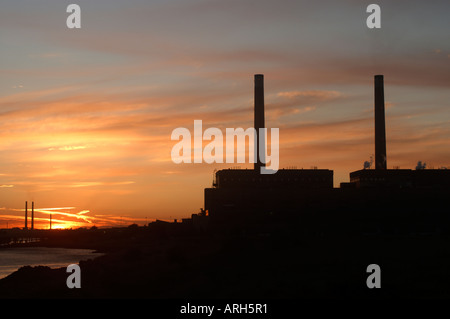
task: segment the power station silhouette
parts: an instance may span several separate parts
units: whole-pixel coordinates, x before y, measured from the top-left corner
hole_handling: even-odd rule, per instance
[[[305,227],[305,231],[317,230],[321,232],[339,229],[343,231],[383,231],[395,225],[395,231],[415,232],[425,228],[432,231],[449,231],[450,217],[445,213],[450,192],[450,169],[424,169],[423,164],[414,169],[388,169],[387,165],[384,87],[384,75],[374,75],[375,168],[370,170],[368,165],[361,169],[350,173],[350,182],[341,183],[339,188],[334,187],[333,170],[327,169],[279,169],[275,174],[261,174],[261,169],[265,164],[258,155],[252,169],[223,169],[216,172],[213,181],[213,187],[204,189],[204,208],[200,214],[192,214],[191,219],[187,218],[182,220],[202,229],[214,227],[243,227],[247,229],[256,225],[282,223],[284,228],[287,224]],[[265,154],[265,150],[260,150],[266,143],[260,143],[259,129],[265,128],[264,75],[254,74],[254,126],[256,135],[255,144],[255,154]],[[25,222],[24,229],[28,229],[28,203],[25,201]],[[34,202],[32,202],[31,221],[31,229],[34,229]],[[50,213],[50,228],[52,228],[52,217]]]
[[[30,296],[38,292],[39,296],[64,297],[149,298],[159,300],[166,298],[220,299],[225,298],[262,300],[291,299],[298,305],[297,298],[350,298],[437,297],[448,296],[448,246],[450,219],[447,206],[450,193],[450,170],[438,169],[424,169],[420,164],[416,170],[387,169],[383,76],[377,75],[375,79],[375,167],[350,172],[350,182],[334,187],[332,169],[281,169],[273,174],[260,174],[264,161],[255,162],[253,169],[225,169],[215,172],[213,187],[204,189],[205,203],[201,213],[185,219],[181,223],[157,221],[143,227],[99,229],[38,231],[12,231],[0,235],[0,244],[37,238],[50,247],[88,247],[108,252],[106,258],[80,262],[86,284],[82,290],[74,291],[64,285],[67,279],[66,271],[26,267],[15,275],[0,281],[0,296]],[[255,75],[255,129],[264,128],[264,90],[263,75]],[[375,264],[383,268],[383,289],[368,289],[366,285],[368,265]],[[25,202],[25,228],[28,228],[28,203]],[[31,224],[34,228],[34,203],[32,203]],[[30,285],[39,289],[30,289]]]
[[[35,229],[34,224],[34,201],[32,201],[31,214],[31,226],[32,227],[28,228],[28,201],[25,201],[25,205],[24,228],[22,229],[27,230],[29,230],[27,229],[33,230]],[[52,215],[50,212],[49,217],[49,229],[52,229]]]
[[[333,223],[337,226],[347,222],[353,224],[358,221],[357,232],[367,227],[379,229],[391,225],[394,219],[398,218],[409,231],[422,227],[430,218],[435,221],[449,218],[440,214],[450,193],[450,170],[442,169],[387,169],[385,120],[384,81],[383,75],[374,75],[375,117],[375,169],[362,169],[350,173],[350,182],[340,184],[338,188],[333,187],[333,170],[325,169],[281,169],[273,174],[260,174],[260,167],[266,165],[258,160],[254,165],[254,169],[223,169],[215,172],[213,187],[204,189],[204,215],[193,215],[193,222],[201,223],[202,217],[209,216],[209,225],[250,225],[264,221],[286,220],[297,221],[314,220],[320,224],[323,231],[324,225]],[[264,128],[264,76],[257,73],[254,77],[254,123],[257,135],[260,128]],[[413,214],[414,218],[403,214]],[[257,141],[256,147],[261,147]],[[325,220],[319,220],[326,215]]]

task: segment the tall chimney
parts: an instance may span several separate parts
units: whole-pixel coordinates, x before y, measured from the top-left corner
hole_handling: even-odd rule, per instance
[[[265,136],[259,134],[260,130],[259,129],[265,127],[264,112],[264,78],[263,74],[255,74],[254,77],[254,126],[256,133],[257,138],[255,139],[256,145],[254,149],[256,150],[256,160],[254,165],[254,169],[260,172],[260,168],[265,166]],[[263,147],[260,151],[260,144]],[[260,157],[260,153],[263,154],[261,159]]]
[[[31,222],[31,228],[33,231],[34,227],[34,201],[32,201],[32,207]]]
[[[27,224],[28,220],[27,211],[27,200],[25,203],[25,225],[24,229],[27,229],[28,228]]]
[[[384,84],[383,75],[375,75],[375,90],[374,94],[375,98],[375,169],[387,169],[386,150],[385,118],[384,88]]]

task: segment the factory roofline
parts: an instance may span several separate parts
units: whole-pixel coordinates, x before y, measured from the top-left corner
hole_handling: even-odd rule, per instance
[[[320,188],[333,188],[333,171],[328,169],[320,169],[314,168],[312,169],[281,169],[273,174],[261,174],[257,171],[253,169],[226,169],[215,172],[215,179],[213,182],[213,186],[220,188],[253,188],[270,188],[274,187],[283,188],[303,188],[307,187]]]

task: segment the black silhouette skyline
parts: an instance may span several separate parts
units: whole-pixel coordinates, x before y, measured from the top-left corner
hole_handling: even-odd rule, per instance
[[[71,207],[53,214],[53,228],[121,226],[133,223],[144,225],[146,221],[180,219],[200,208],[204,202],[202,188],[210,184],[212,172],[237,164],[174,165],[170,157],[171,131],[178,127],[192,128],[193,120],[202,119],[206,127],[253,127],[252,75],[259,72],[266,76],[266,126],[281,128],[280,167],[315,167],[333,169],[335,187],[349,181],[349,173],[362,167],[373,153],[373,74],[386,75],[386,106],[388,167],[414,168],[418,161],[427,162],[427,168],[450,165],[448,96],[449,50],[445,47],[449,22],[445,13],[448,5],[444,0],[431,4],[419,1],[407,6],[386,1],[380,2],[383,23],[380,29],[367,29],[367,4],[352,2],[338,3],[328,0],[319,2],[266,0],[227,5],[214,1],[210,4],[186,0],[176,0],[171,4],[129,0],[130,9],[124,11],[120,2],[100,1],[101,5],[81,5],[82,20],[87,24],[77,31],[66,27],[66,5],[50,0],[44,3],[37,2],[4,4],[0,13],[8,37],[4,38],[3,70],[7,76],[0,89],[2,109],[0,192],[2,198],[0,228],[23,227],[24,201],[35,202],[35,227],[48,227],[48,215],[37,209]],[[417,21],[425,21],[415,33]],[[200,186],[192,187],[192,180],[198,181]],[[173,201],[173,196],[184,200]]]
[[[94,249],[107,254],[93,260],[81,261],[80,266],[83,271],[83,289],[70,290],[65,287],[65,269],[51,269],[47,267],[26,267],[0,281],[0,298],[32,297],[97,298],[149,298],[153,299],[190,298],[222,299],[227,298],[409,298],[447,297],[445,292],[449,281],[445,275],[449,261],[450,218],[445,208],[450,189],[447,170],[421,169],[415,170],[385,169],[386,156],[382,145],[382,163],[375,168],[351,172],[351,182],[333,188],[333,171],[325,169],[283,169],[271,175],[260,174],[261,163],[255,163],[254,169],[233,169],[217,171],[213,188],[205,188],[205,206],[199,214],[173,222],[156,221],[142,227],[135,224],[128,227],[103,229],[46,230],[28,229],[3,230],[0,235],[1,242],[13,247],[19,245]],[[366,286],[366,266],[377,263],[383,271],[383,288],[373,290]],[[383,100],[378,96],[375,100],[375,110]],[[255,99],[255,113],[262,109],[257,105],[261,99]],[[261,75],[256,75],[256,81],[262,80]],[[430,264],[437,268],[429,272]]]
[[[381,10],[381,29],[367,27],[368,5],[360,2],[259,0],[237,1],[84,1],[80,4],[82,28],[72,29],[66,25],[67,4],[51,1],[12,1],[1,3],[2,48],[0,98],[0,267],[2,253],[31,251],[35,248],[87,249],[103,253],[79,262],[82,288],[68,288],[66,267],[50,268],[51,263],[35,266],[25,265],[0,281],[0,299],[95,299],[94,306],[103,309],[99,299],[114,299],[115,310],[119,299],[137,299],[136,309],[151,316],[168,301],[174,302],[163,309],[171,319],[180,317],[180,307],[191,301],[217,302],[267,302],[271,312],[264,318],[303,316],[307,313],[299,303],[311,299],[370,299],[370,311],[378,306],[373,299],[448,299],[450,295],[450,215],[447,210],[450,193],[450,77],[448,1],[377,2]],[[176,164],[171,157],[172,132],[178,128],[190,130],[197,119],[210,128],[279,128],[280,167],[275,174],[260,174],[267,166],[259,155],[255,163],[195,163]],[[367,286],[369,265],[381,268],[381,289]],[[276,314],[274,301],[292,302],[291,312],[283,317]],[[191,146],[192,160],[206,142]],[[37,312],[45,308],[23,307]]]

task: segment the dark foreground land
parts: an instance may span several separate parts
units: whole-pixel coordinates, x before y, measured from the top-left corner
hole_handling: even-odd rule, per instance
[[[307,234],[293,225],[286,224],[263,231],[240,231],[228,232],[195,230],[184,225],[160,222],[151,224],[147,227],[132,226],[119,229],[95,229],[50,231],[39,245],[94,249],[107,253],[93,260],[80,262],[82,288],[70,289],[66,287],[67,269],[51,269],[47,267],[24,267],[0,281],[0,298],[109,298],[196,299],[259,298],[282,299],[315,298],[450,298],[450,235],[438,232],[358,234],[318,232]],[[381,289],[369,289],[365,283],[369,274],[365,271],[369,264],[378,264],[381,268]]]

